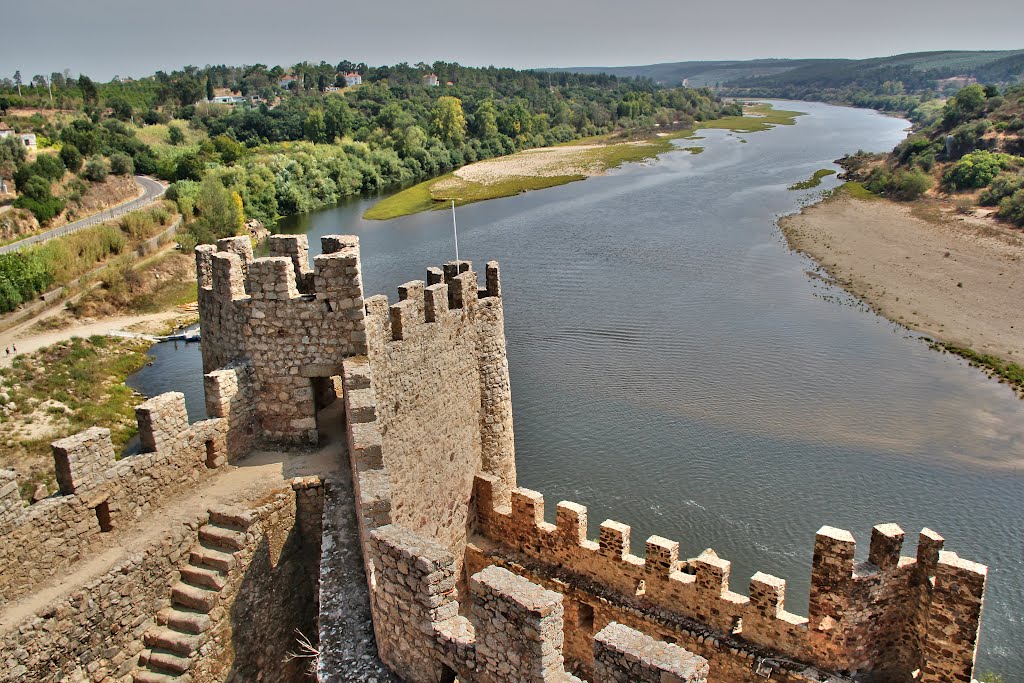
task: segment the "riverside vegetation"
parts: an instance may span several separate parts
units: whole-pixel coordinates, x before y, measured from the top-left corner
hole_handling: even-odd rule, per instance
[[[1024,86],[1011,86],[1002,91],[997,87],[974,84],[962,89],[945,103],[941,115],[928,125],[920,126],[890,154],[882,156],[857,153],[842,160],[852,178],[862,180],[869,191],[898,200],[914,200],[930,192],[956,203],[960,210],[973,212],[975,206],[985,207],[997,217],[1013,225],[1024,227],[1024,142],[1021,136],[1024,125]]]
[[[750,133],[767,130],[777,125],[793,125],[800,112],[775,109],[767,104],[753,104],[736,113],[677,127],[669,132],[652,130],[595,136],[561,144],[548,150],[530,150],[466,166],[452,173],[423,182],[382,200],[367,210],[363,217],[373,220],[384,220],[428,210],[446,208],[454,201],[457,205],[510,196],[531,190],[543,189],[587,178],[628,163],[648,160],[663,153],[679,149],[697,154],[705,148],[692,146],[677,147],[671,140],[699,140],[696,131],[711,128]]]
[[[40,75],[19,90],[12,81],[0,88],[0,109],[33,106],[40,110],[31,116],[7,115],[15,129],[35,131],[62,151],[73,146],[84,156],[121,154],[129,158],[135,171],[173,182],[167,196],[177,202],[188,224],[184,247],[240,232],[241,218],[270,222],[282,215],[306,212],[336,203],[341,198],[438,175],[479,160],[587,137],[689,124],[740,112],[738,105],[723,103],[707,89],[665,88],[646,80],[468,67],[446,63],[373,67],[344,61],[336,65],[300,63],[290,67],[191,67],[138,81],[117,79],[106,85],[53,73],[48,80],[58,93],[54,107],[63,107],[55,116],[43,116],[48,103],[47,77]],[[222,105],[211,102],[216,91],[239,93],[250,98],[244,105]],[[362,73],[362,85],[345,88],[344,74],[352,70]],[[422,79],[429,70],[440,77],[440,86],[427,87]]]

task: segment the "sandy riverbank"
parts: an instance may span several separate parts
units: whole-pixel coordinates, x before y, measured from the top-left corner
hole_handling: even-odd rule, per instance
[[[942,342],[968,348],[1016,363],[1024,363],[1024,318],[1020,314],[1020,303],[1024,290],[1024,237],[1021,233],[981,219],[967,219],[955,216],[928,216],[927,220],[915,215],[911,206],[879,199],[863,200],[841,194],[779,221],[791,247],[816,259],[832,277],[882,315]]]

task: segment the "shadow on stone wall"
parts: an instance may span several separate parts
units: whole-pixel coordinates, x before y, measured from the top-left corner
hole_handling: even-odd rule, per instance
[[[297,683],[315,680],[308,672],[311,660],[307,658],[295,658],[290,655],[301,652],[300,634],[317,646],[317,581],[320,547],[319,538],[305,539],[298,519],[290,517],[291,525],[283,523],[271,527],[260,543],[243,577],[225,623],[222,643],[224,648],[219,671],[213,679],[223,681],[279,681],[283,683]]]

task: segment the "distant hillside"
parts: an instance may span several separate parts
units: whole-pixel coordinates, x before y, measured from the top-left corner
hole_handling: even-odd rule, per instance
[[[1020,81],[1024,75],[1024,50],[1004,51],[948,51],[915,53],[859,60],[841,59],[765,59],[741,61],[696,61],[620,67],[582,67],[549,69],[553,71],[568,71],[587,74],[598,73],[651,79],[659,83],[678,84],[686,79],[690,86],[719,85],[730,90],[777,90],[779,96],[801,89],[840,89],[854,87],[872,90],[887,82],[900,81],[908,92],[937,89],[941,79],[962,76],[972,77],[982,82],[1005,83]]]
[[[648,78],[660,84],[678,85],[685,80],[692,87],[710,86],[753,77],[773,76],[796,69],[823,63],[841,62],[845,60],[833,60],[811,59],[804,60],[782,59],[762,59],[742,61],[696,61],[656,64],[643,66],[554,68],[547,71],[561,71],[586,74],[595,74],[604,73],[621,77],[631,77]]]

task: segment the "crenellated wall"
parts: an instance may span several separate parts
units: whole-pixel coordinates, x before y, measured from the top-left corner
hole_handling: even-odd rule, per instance
[[[393,523],[371,532],[365,549],[372,560],[378,597],[374,617],[381,659],[404,680],[413,683],[447,683],[456,679],[484,683],[581,683],[579,679],[566,671],[563,658],[564,611],[562,594],[544,588],[504,568],[492,565],[472,574],[465,603],[460,606],[456,592],[456,568],[454,556],[438,543]],[[659,683],[703,683],[707,680],[708,662],[678,646],[663,643],[621,624],[609,624],[593,642],[593,656],[601,663],[592,682],[655,681]]]
[[[710,660],[712,680],[757,680],[757,669],[771,668],[781,680],[807,680],[806,667],[861,675],[867,680],[907,681],[918,668],[920,681],[971,681],[987,568],[942,550],[943,539],[930,530],[922,530],[916,558],[900,557],[904,532],[894,524],[877,525],[873,530],[868,562],[854,565],[855,541],[849,532],[823,526],[815,540],[809,619],[785,611],[785,580],[759,572],[751,578],[748,597],[730,590],[730,562],[707,552],[688,562],[679,561],[679,543],[653,535],[646,540],[644,558],[631,554],[630,526],[609,520],[602,523],[598,542],[587,540],[587,508],[567,501],[557,504],[554,525],[545,521],[542,494],[522,488],[512,491],[510,506],[494,500],[495,483],[485,474],[477,478],[475,509],[479,535],[470,551],[469,570],[491,563],[521,567],[529,577],[579,589],[573,592],[593,594],[578,601],[589,617],[577,620],[577,626],[593,634],[593,603],[600,603],[606,619],[631,614]],[[593,665],[586,647],[577,646],[568,654],[587,672]],[[578,631],[566,640],[585,644]]]
[[[4,658],[18,678],[88,674],[94,680],[123,682],[131,666],[157,668],[175,661],[196,680],[300,679],[299,663],[283,661],[298,628],[311,637],[317,615],[319,680],[326,683],[358,677],[428,683],[619,682],[685,683],[778,681],[782,683],[967,683],[971,680],[987,569],[943,550],[944,539],[925,528],[915,558],[900,557],[905,532],[892,523],[874,527],[866,563],[855,563],[855,539],[845,531],[822,526],[815,539],[808,617],[785,610],[786,581],[760,572],[751,577],[746,595],[730,590],[730,563],[710,551],[683,561],[677,542],[654,535],[645,541],[643,557],[632,554],[630,526],[606,519],[595,542],[587,538],[587,508],[572,502],[558,502],[553,525],[545,520],[542,494],[517,487],[511,400],[498,265],[487,263],[482,288],[469,261],[451,262],[399,287],[398,300],[363,296],[357,238],[329,235],[311,268],[305,236],[273,236],[268,258],[254,259],[249,238],[231,238],[196,250],[208,420],[189,425],[182,394],[164,394],[137,407],[142,454],[116,461],[107,430],[95,428],[53,443],[59,494],[28,508],[20,501],[15,473],[0,470],[0,595],[5,601],[57,581],[73,564],[105,548],[119,531],[261,443],[313,444],[330,412],[317,412],[336,396],[343,400],[349,468],[323,482],[315,477],[293,481],[293,493],[260,500],[255,516],[210,512],[209,527],[170,537],[85,588],[0,636]],[[198,600],[211,620],[176,661],[139,643],[174,644],[151,617],[177,579],[216,587],[216,596],[173,585],[170,600],[187,608]],[[190,567],[174,568],[193,539]],[[210,563],[225,575],[216,581],[202,568]]]
[[[317,383],[340,375],[344,358],[366,354],[365,314],[359,265],[358,239],[351,236],[329,236],[322,239],[323,253],[315,258],[312,272],[308,263],[308,244],[304,235],[290,236],[272,236],[270,252],[276,256],[254,259],[248,236],[220,240],[216,249],[210,245],[199,245],[196,250],[204,371],[210,373],[242,361],[251,367],[253,406],[260,436],[274,442],[316,444],[318,440],[317,418]]]
[[[195,638],[202,641],[190,662],[189,679],[198,683],[228,680],[301,680],[301,662],[290,662],[285,655],[296,648],[296,628],[309,633],[317,612],[312,589],[316,577],[308,562],[318,556],[319,539],[303,533],[304,524],[313,532],[322,499],[319,482],[298,482],[289,490],[279,490],[258,505],[230,513],[248,524],[217,599],[217,608],[210,611],[208,630]],[[0,630],[0,650],[5,666],[0,667],[0,683],[27,681],[91,681],[110,683],[130,682],[149,652],[148,635],[165,623],[172,592],[197,545],[197,538],[218,511],[213,509],[177,526],[74,592]]]
[[[4,472],[0,477],[0,603],[9,601],[56,580],[70,565],[111,544],[120,526],[138,523],[165,500],[191,488],[232,456],[227,443],[228,421],[221,417],[188,424],[183,393],[172,392],[151,399],[136,407],[142,453],[116,460],[109,429],[95,427],[52,443],[59,492],[28,507],[16,499],[17,485],[13,472]]]
[[[473,478],[479,471],[493,475],[499,483],[499,495],[515,485],[515,467],[507,361],[505,355],[498,264],[486,264],[487,288],[481,289],[470,263],[463,261],[428,270],[428,283],[412,280],[399,288],[399,301],[389,306],[386,296],[375,296],[366,301],[367,362],[372,386],[349,399],[354,405],[361,401],[363,411],[373,405],[381,437],[381,456],[391,495],[391,521],[438,540],[461,559],[467,538]]]

